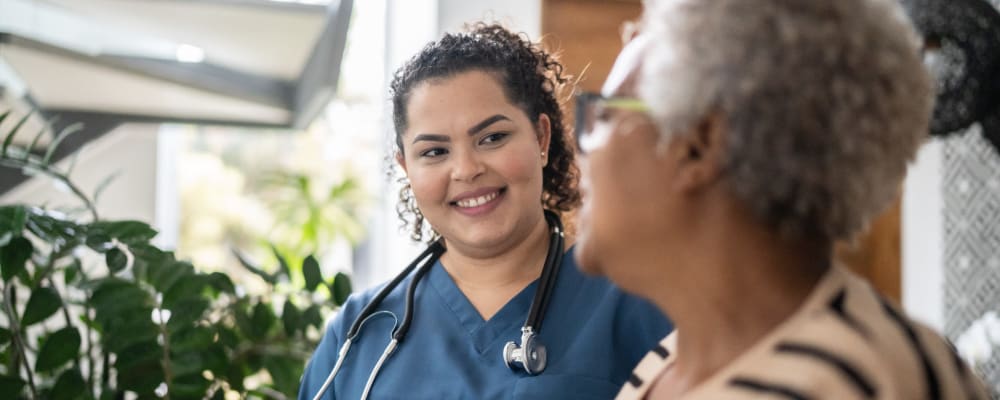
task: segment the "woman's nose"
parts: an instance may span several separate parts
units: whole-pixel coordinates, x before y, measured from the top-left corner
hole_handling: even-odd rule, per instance
[[[455,151],[453,159],[454,162],[452,170],[452,179],[458,181],[471,181],[480,175],[485,171],[485,166],[474,151]]]

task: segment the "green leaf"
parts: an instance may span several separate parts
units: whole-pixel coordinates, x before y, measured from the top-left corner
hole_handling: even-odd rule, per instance
[[[80,123],[75,123],[68,126],[61,131],[49,146],[49,147],[43,159],[43,164],[48,164],[52,156],[57,148],[65,138],[72,134],[82,130],[84,124]]]
[[[243,336],[250,337],[254,339],[260,339],[254,335],[254,325],[252,321],[250,311],[247,306],[246,302],[240,302],[234,306],[234,317],[238,331],[242,332]],[[226,341],[234,338],[228,338],[222,335],[220,331],[220,338]],[[236,340],[240,340],[238,336],[234,335]],[[236,347],[234,345],[230,347]]]
[[[276,323],[277,318],[269,304],[262,302],[255,304],[252,314],[251,319],[252,324],[250,333],[250,337],[256,339],[262,339],[266,337],[271,328]]]
[[[209,307],[210,303],[207,299],[198,297],[182,299],[170,308],[171,314],[170,318],[167,323],[168,328],[175,330],[190,326],[202,316]]]
[[[211,328],[203,326],[191,327],[177,331],[170,336],[172,352],[183,352],[204,350],[213,344],[215,335]]]
[[[135,307],[123,311],[113,316],[102,318],[100,326],[100,332],[104,332],[101,337],[101,344],[109,351],[117,353],[137,343],[156,341],[160,333],[158,328],[152,320],[153,309],[149,307]]]
[[[111,278],[100,282],[90,298],[90,303],[95,309],[95,319],[98,323],[105,324],[120,314],[134,309],[150,310],[154,304],[152,297],[148,292],[134,283],[115,278]]]
[[[124,252],[117,248],[112,248],[105,253],[105,260],[111,274],[115,274],[125,269],[127,265],[127,257]]]
[[[294,336],[295,332],[300,328],[302,321],[302,317],[301,313],[290,300],[286,300],[284,304],[281,318],[282,318],[283,325],[286,335],[290,337]]]
[[[7,399],[17,399],[22,398],[22,392],[27,383],[19,377],[13,376],[0,376],[0,398]]]
[[[113,247],[111,245],[112,238],[104,233],[95,232],[91,232],[87,234],[85,242],[88,247],[97,252],[102,253]]]
[[[79,276],[79,272],[81,268],[81,264],[79,259],[74,257],[72,263],[63,269],[64,279],[64,284],[70,285],[76,282],[76,278]]]
[[[176,261],[163,265],[155,271],[150,271],[148,279],[150,283],[154,286],[156,290],[162,293],[166,292],[179,281],[184,277],[194,274],[194,269],[192,265],[188,263],[180,261]]]
[[[283,275],[287,279],[291,278],[289,265],[288,265],[287,261],[273,244],[271,244],[270,247],[272,251],[279,264],[279,272],[274,275],[278,276]]]
[[[327,200],[330,201],[334,201],[339,200],[348,195],[358,187],[357,183],[355,179],[351,178],[347,178],[339,184],[332,187],[328,195]]]
[[[21,321],[23,326],[28,326],[42,321],[48,318],[58,310],[62,304],[61,297],[55,289],[50,287],[39,287],[31,292]]]
[[[8,328],[0,327],[0,346],[6,345],[11,339],[11,332]]]
[[[240,335],[233,328],[226,326],[216,326],[217,330],[218,340],[223,346],[230,348],[235,348],[241,344]]]
[[[203,360],[200,352],[172,352],[171,357],[171,371],[175,376],[179,376],[192,374],[196,374],[200,375],[203,371],[208,369]]]
[[[315,291],[316,287],[323,281],[319,263],[313,255],[308,255],[302,265],[302,270],[306,285],[306,287],[310,292]]]
[[[8,133],[0,149],[0,156],[4,156],[7,154],[7,150],[12,142],[14,138],[20,129],[33,113],[29,112],[28,114],[24,115],[14,127]],[[4,116],[6,117],[6,113]]]
[[[192,272],[179,278],[173,285],[169,286],[163,294],[162,302],[163,308],[172,309],[177,306],[180,302],[189,299],[199,297],[207,284],[206,276],[202,275],[197,275]]]
[[[55,400],[67,400],[85,398],[87,394],[86,391],[86,386],[80,371],[74,367],[63,372],[56,381],[51,391],[51,398]]]
[[[107,187],[123,172],[119,170],[105,177],[96,187],[92,196],[92,202],[96,204]]]
[[[0,248],[0,274],[4,281],[8,281],[13,277],[25,270],[25,266],[33,251],[33,245],[28,239],[19,236],[10,240],[10,242],[2,248]]]
[[[304,311],[302,315],[302,321],[307,324],[312,325],[318,329],[323,330],[323,319],[318,305],[313,304]]]
[[[134,258],[133,273],[135,279],[151,283],[151,277],[159,274],[161,269],[172,264],[175,260],[172,253],[163,251],[149,244],[138,244],[129,246]]]
[[[27,210],[22,206],[14,205],[16,206],[6,206],[0,207],[0,236],[8,236],[7,241],[16,236],[21,236],[24,229],[27,218]],[[5,242],[0,242],[0,246],[8,244]]]
[[[153,398],[153,392],[158,385],[164,381],[164,374],[160,360],[162,356],[162,348],[155,342],[144,342],[133,345],[122,351],[116,353],[115,369],[118,375],[119,388],[133,391],[139,394],[139,398]]]
[[[134,367],[142,364],[146,362],[151,361],[158,363],[162,357],[163,353],[162,347],[154,339],[136,343],[121,350],[116,352],[116,356],[115,364],[118,371],[128,370]]]
[[[233,248],[231,250],[238,260],[241,265],[250,272],[260,277],[272,285],[277,283],[277,274],[269,274],[261,269],[247,257],[244,253],[237,249]]]
[[[48,211],[38,208],[30,208],[26,226],[32,233],[49,243],[67,244],[80,243],[81,241],[83,228],[72,221],[67,220],[65,216],[59,213]]]
[[[214,272],[209,275],[207,280],[210,286],[218,292],[222,292],[230,294],[235,296],[235,287],[231,279],[226,274],[219,272]]]
[[[186,399],[200,399],[204,397],[212,383],[207,380],[198,372],[177,377],[169,389],[171,398]]]
[[[78,356],[81,342],[81,337],[79,331],[73,326],[64,328],[53,333],[42,345],[39,351],[35,367],[35,372],[47,372],[55,369]]]
[[[37,146],[38,142],[42,136],[46,133],[46,128],[42,128],[36,134],[29,145],[26,149],[26,152],[29,153],[34,150]],[[29,157],[25,157],[26,159]]]
[[[294,394],[298,392],[299,378],[303,371],[303,360],[299,360],[288,356],[272,356],[264,358],[263,362],[265,367],[271,376],[275,387],[279,391],[285,393]]]
[[[342,273],[338,272],[330,286],[330,289],[334,303],[338,306],[343,305],[352,291],[352,285],[349,277]]]
[[[97,221],[87,226],[88,235],[95,234],[104,235],[112,238],[116,238],[121,242],[131,245],[138,244],[147,244],[158,232],[152,228],[147,224],[140,221],[125,220],[123,221]]]

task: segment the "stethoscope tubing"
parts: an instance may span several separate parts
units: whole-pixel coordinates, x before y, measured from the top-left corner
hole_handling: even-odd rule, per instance
[[[319,400],[329,387],[345,361],[348,352],[364,323],[371,317],[379,313],[375,311],[384,299],[408,276],[416,269],[416,273],[407,288],[403,321],[392,333],[390,343],[384,350],[368,378],[361,399],[367,399],[379,371],[384,363],[404,339],[410,327],[415,307],[415,292],[419,282],[446,250],[442,239],[438,239],[433,242],[400,273],[381,290],[375,296],[365,307],[352,324],[338,354],[334,367],[313,399]],[[563,253],[564,239],[563,227],[557,215],[545,209],[544,214],[547,221],[553,230],[538,287],[527,319],[521,332],[529,332],[533,335],[539,331],[557,278]]]
[[[433,265],[444,251],[444,247],[440,238],[433,242],[400,273],[381,290],[366,306],[355,320],[348,332],[347,338],[353,339],[358,333],[364,319],[373,314],[384,298],[388,296],[399,284],[403,280],[419,265],[424,272]],[[400,327],[393,335],[394,338],[398,336],[404,336],[408,330],[410,321],[412,320],[412,299],[410,293],[415,291],[415,287],[420,278],[415,278],[411,283],[408,292],[406,310],[404,316],[404,323]],[[430,260],[421,264],[422,261],[430,256]]]

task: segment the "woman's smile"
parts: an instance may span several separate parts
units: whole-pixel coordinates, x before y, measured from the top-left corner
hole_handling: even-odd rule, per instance
[[[504,194],[506,194],[506,187],[494,188],[486,188],[463,193],[454,200],[449,203],[455,210],[464,215],[472,217],[486,215],[498,207],[504,199]]]

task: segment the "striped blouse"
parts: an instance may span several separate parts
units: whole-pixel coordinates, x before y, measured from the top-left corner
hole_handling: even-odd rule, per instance
[[[840,266],[830,269],[805,302],[792,316],[727,366],[682,396],[684,400],[720,399],[990,399],[981,382],[956,354],[950,344],[928,328],[909,319],[893,304],[876,293],[866,282]],[[642,359],[616,399],[643,399],[656,378],[675,361],[671,355],[676,345],[676,331],[660,342],[659,346]]]

